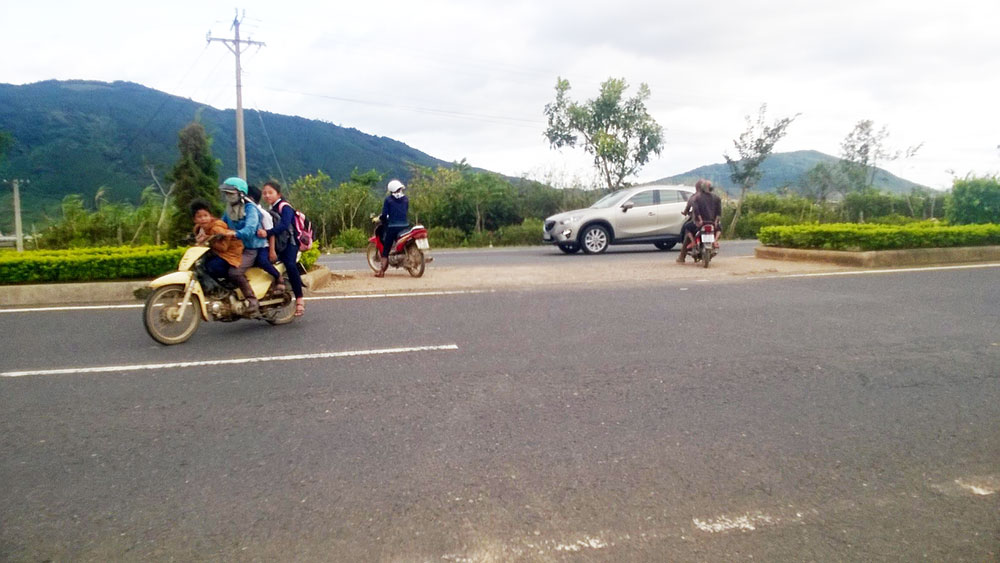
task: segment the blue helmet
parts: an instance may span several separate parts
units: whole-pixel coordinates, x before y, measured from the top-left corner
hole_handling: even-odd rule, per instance
[[[248,184],[242,179],[238,177],[230,177],[225,180],[219,188],[224,191],[235,189],[245,195],[248,195]]]

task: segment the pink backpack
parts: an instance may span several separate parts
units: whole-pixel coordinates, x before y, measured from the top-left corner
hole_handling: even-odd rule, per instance
[[[312,223],[302,212],[293,209],[295,218],[294,220],[295,238],[298,242],[299,251],[304,252],[312,248],[314,237],[314,232]],[[279,203],[278,208],[279,214],[282,209],[282,205],[291,206],[288,202],[282,199]]]

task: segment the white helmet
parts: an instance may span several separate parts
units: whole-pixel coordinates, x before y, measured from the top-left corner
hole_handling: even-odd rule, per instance
[[[405,189],[405,185],[397,179],[393,179],[388,183],[387,188],[387,192],[391,194],[398,192]]]

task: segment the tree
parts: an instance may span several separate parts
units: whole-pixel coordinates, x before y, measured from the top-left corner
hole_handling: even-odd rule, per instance
[[[950,224],[969,224],[1000,223],[1000,176],[987,176],[983,177],[968,177],[964,179],[955,179],[953,185],[952,196],[947,206],[947,218]]]
[[[340,184],[332,196],[332,204],[338,216],[340,230],[351,229],[356,226],[361,226],[361,216],[379,206],[379,200],[373,195],[373,189],[382,181],[382,175],[373,169],[364,173],[360,173],[355,169],[351,174],[349,181]]]
[[[908,158],[916,154],[922,144],[910,147],[906,151],[892,150],[886,148],[884,142],[889,136],[887,125],[876,131],[873,120],[860,120],[841,144],[841,157],[840,168],[845,177],[848,188],[852,191],[861,191],[873,188],[876,173],[879,162],[888,162],[902,158]]]
[[[180,131],[178,145],[180,157],[168,178],[174,183],[173,191],[175,212],[167,239],[168,244],[177,245],[192,232],[193,226],[189,208],[192,201],[199,198],[209,203],[215,213],[220,213],[222,206],[218,191],[219,182],[217,168],[219,163],[211,154],[211,141],[202,125],[197,122],[192,122]]]
[[[733,143],[737,151],[738,159],[731,158],[727,153],[723,155],[731,172],[731,179],[741,190],[734,215],[727,232],[735,233],[737,224],[740,218],[743,202],[747,193],[756,186],[762,176],[761,165],[771,153],[775,144],[784,136],[788,127],[799,114],[792,117],[779,119],[769,126],[765,124],[766,104],[761,104],[757,119],[754,123],[749,115],[745,117],[747,128]]]
[[[624,79],[610,78],[602,84],[599,97],[582,104],[570,100],[567,95],[570,88],[568,80],[558,78],[556,86],[556,98],[554,102],[546,105],[544,112],[548,119],[548,127],[545,134],[552,148],[574,147],[581,143],[584,149],[594,157],[594,164],[607,187],[613,191],[625,186],[625,179],[637,173],[649,160],[652,154],[660,155],[662,148],[662,128],[647,111],[645,104],[651,93],[646,83],[641,84],[637,95],[630,99],[623,99],[624,93],[628,86]]]
[[[819,162],[802,177],[798,190],[800,194],[813,200],[820,205],[824,205],[830,195],[837,191],[841,191],[843,185],[837,170],[823,162]]]
[[[12,148],[14,144],[14,137],[8,132],[0,130],[0,165],[4,162],[6,156]]]
[[[321,170],[314,175],[310,174],[293,181],[288,190],[288,200],[295,206],[296,210],[302,211],[313,223],[319,227],[319,239],[323,245],[327,243],[333,235],[332,230],[335,220],[332,202],[333,198],[332,181],[330,177]]]

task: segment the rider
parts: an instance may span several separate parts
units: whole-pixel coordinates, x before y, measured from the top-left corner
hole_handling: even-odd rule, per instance
[[[721,198],[712,193],[714,188],[711,182],[705,179],[701,179],[696,182],[696,193],[690,197],[683,214],[691,216],[683,227],[685,238],[677,262],[681,263],[685,261],[689,246],[692,246],[697,232],[706,223],[711,223],[718,229],[721,218]]]
[[[260,249],[267,249],[267,239],[258,236],[257,231],[260,224],[260,215],[255,204],[247,198],[248,186],[245,181],[237,177],[229,177],[220,186],[225,204],[225,211],[223,218],[229,228],[235,231],[236,235],[244,244],[240,265],[236,268],[245,281],[245,271],[253,266],[256,260]],[[249,304],[247,314],[253,315],[259,311],[259,307],[257,297],[249,283],[239,284],[242,291]]]
[[[397,236],[408,227],[407,215],[408,211],[408,199],[404,192],[406,186],[397,179],[392,179],[387,186],[387,195],[384,201],[382,212],[379,218],[383,226],[382,246],[380,270],[375,273],[375,277],[383,277],[389,265],[388,257],[390,253],[392,245],[395,241]]]
[[[197,244],[207,244],[212,248],[212,253],[205,261],[205,268],[209,275],[215,278],[228,278],[246,291],[248,283],[244,274],[239,271],[244,245],[236,236],[236,233],[228,228],[224,221],[213,216],[210,207],[204,200],[194,199],[190,205],[194,227],[195,240]]]

